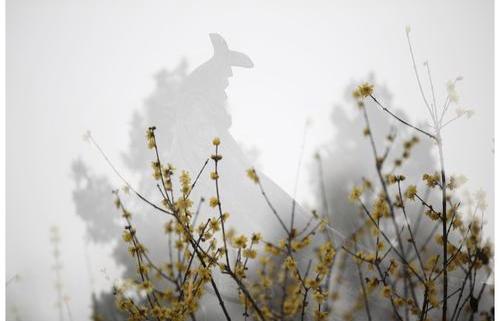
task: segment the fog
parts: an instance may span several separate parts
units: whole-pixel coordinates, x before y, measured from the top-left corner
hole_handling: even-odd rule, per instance
[[[149,1],[7,1],[7,191],[6,280],[19,276],[7,285],[7,316],[16,306],[21,320],[54,320],[57,316],[50,226],[59,225],[62,282],[74,320],[88,320],[91,313],[91,293],[107,290],[123,270],[110,255],[116,243],[100,244],[89,242],[88,221],[77,214],[73,193],[76,187],[71,165],[78,159],[87,164],[93,175],[105,177],[112,189],[124,185],[93,146],[82,139],[87,129],[124,176],[133,181],[140,180],[125,162],[128,149],[136,143],[130,140],[133,129],[144,136],[145,128],[133,128],[133,112],[144,110],[147,100],[156,89],[162,70],[172,71],[185,65],[187,75],[213,55],[209,34],[217,33],[223,36],[230,48],[245,53],[254,64],[253,68],[234,68],[226,93],[231,124],[228,130],[256,166],[277,186],[296,198],[304,208],[317,206],[313,154],[326,148],[334,149],[345,142],[345,126],[332,120],[333,110],[342,110],[347,120],[355,117],[356,110],[347,98],[351,87],[369,79],[389,90],[391,106],[423,127],[428,117],[415,80],[404,30],[409,24],[418,65],[429,61],[438,101],[444,102],[447,81],[462,76],[457,88],[462,106],[476,111],[472,119],[460,119],[444,129],[444,149],[448,172],[467,176],[466,188],[473,192],[482,189],[489,195],[487,223],[493,223],[493,103],[493,1],[381,1],[320,1],[309,3],[295,1],[255,2],[214,1],[209,3]],[[492,235],[492,224],[486,224],[486,234]],[[208,149],[212,137],[207,135]],[[304,148],[304,129],[307,124]]]

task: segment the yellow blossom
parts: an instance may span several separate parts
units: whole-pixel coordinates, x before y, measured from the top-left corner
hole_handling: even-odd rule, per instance
[[[183,195],[184,194],[188,194],[190,190],[191,186],[191,179],[189,173],[186,171],[182,171],[182,172],[179,178],[181,185]]]
[[[256,250],[252,249],[245,249],[243,252],[243,256],[248,258],[253,259],[255,258],[257,254]]]
[[[131,232],[132,231],[127,230],[123,232],[122,237],[125,242],[131,242],[133,238],[133,236]]]
[[[211,197],[209,201],[210,207],[214,208],[218,206],[219,205],[219,201],[217,197]]]
[[[215,146],[219,146],[221,142],[219,137],[215,137],[212,141],[212,144]]]
[[[325,311],[315,310],[314,313],[314,320],[317,321],[323,321],[327,319],[328,313],[329,312]]]
[[[427,210],[425,213],[429,218],[435,221],[439,219],[440,218],[440,214],[437,212],[433,210]]]
[[[290,256],[289,256],[285,259],[284,263],[285,267],[290,270],[294,270],[296,267],[296,261]]]
[[[165,224],[164,229],[165,233],[172,233],[174,229],[173,222],[174,221],[170,221],[166,223]]]
[[[391,288],[388,286],[384,286],[382,289],[382,295],[386,298],[390,298],[392,293]]]
[[[436,173],[432,175],[430,174],[424,174],[423,176],[423,180],[426,181],[427,186],[432,188],[439,184],[440,178],[439,174],[437,173]]]
[[[248,239],[247,238],[247,237],[243,235],[237,236],[239,237],[234,238],[233,242],[235,247],[238,248],[246,248]]]
[[[120,209],[122,204],[121,205],[121,200],[117,197],[114,202],[115,205],[117,209]]]
[[[351,192],[349,198],[351,201],[355,201],[359,200],[361,195],[362,195],[362,188],[358,187],[354,187]]]
[[[148,293],[152,292],[154,288],[153,287],[152,283],[148,280],[146,280],[140,284],[140,289],[146,291]]]
[[[387,202],[386,201],[384,196],[379,196],[381,197],[378,197],[374,204],[372,212],[372,216],[375,220],[379,220],[380,218],[388,216],[389,212],[389,207]]]
[[[366,82],[358,86],[354,92],[353,93],[354,98],[361,99],[372,95],[374,91],[374,85],[370,84]]]
[[[131,214],[128,210],[124,209],[123,210],[122,217],[126,219],[130,219],[131,218]]]
[[[153,171],[153,175],[154,179],[159,180],[161,177],[161,172],[160,163],[157,161],[155,161],[151,163],[151,164]]]
[[[314,291],[313,296],[315,300],[318,304],[323,304],[325,300],[327,297],[327,293],[325,292],[321,292],[319,288],[318,290]]]
[[[366,278],[366,283],[368,292],[370,292],[375,289],[378,285],[380,281],[376,278],[370,278],[372,279]]]
[[[305,280],[305,284],[308,288],[315,289],[319,287],[319,281],[314,278],[308,278]]]
[[[142,275],[144,275],[148,273],[149,272],[149,268],[147,266],[141,265],[137,268],[137,272]]]
[[[146,137],[148,148],[152,149],[153,148],[156,146],[154,131],[155,127],[151,127],[147,129],[146,133]]]
[[[211,272],[208,268],[202,267],[198,269],[198,274],[200,275],[201,279],[205,281],[209,281],[211,278]]]
[[[211,221],[210,222],[210,228],[214,231],[212,232],[216,232],[220,230],[220,224],[218,220],[213,220]]]
[[[414,199],[417,193],[417,189],[415,185],[410,185],[406,190],[404,194],[405,197],[411,200],[415,200]]]
[[[397,181],[397,177],[394,175],[387,175],[387,179],[386,177],[387,184],[391,185],[392,184],[396,183]]]
[[[186,198],[182,198],[178,200],[177,200],[175,204],[176,208],[179,210],[183,210],[183,211],[187,210],[192,206],[192,202],[190,199]]]
[[[251,168],[247,170],[247,175],[250,179],[251,180],[255,183],[259,183],[259,177],[256,172],[254,168]]]
[[[253,233],[251,239],[252,243],[254,244],[258,244],[262,238],[262,235],[259,233]]]

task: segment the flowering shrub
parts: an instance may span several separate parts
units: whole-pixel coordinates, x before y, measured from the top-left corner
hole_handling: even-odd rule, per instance
[[[485,292],[490,290],[482,280],[491,274],[492,249],[490,244],[483,239],[481,222],[474,216],[466,220],[461,211],[462,205],[453,193],[458,189],[462,179],[442,177],[442,173],[425,174],[421,179],[422,185],[445,196],[446,216],[438,205],[429,203],[416,185],[405,185],[406,176],[394,173],[401,167],[419,139],[416,135],[403,142],[404,152],[390,173],[383,172],[387,153],[380,157],[373,143],[374,164],[378,172],[378,183],[365,179],[351,190],[350,200],[358,205],[365,215],[358,228],[340,244],[335,244],[328,234],[329,222],[313,210],[309,221],[303,226],[286,225],[268,197],[254,168],[247,169],[247,176],[257,186],[281,227],[286,237],[276,242],[267,241],[258,231],[250,235],[238,234],[226,225],[231,216],[224,211],[219,192],[219,164],[224,159],[219,152],[220,138],[213,139],[214,152],[210,158],[214,169],[209,174],[217,193],[208,202],[219,213],[204,222],[197,222],[199,213],[189,197],[200,175],[205,175],[206,162],[193,181],[185,170],[176,179],[177,171],[172,164],[162,164],[156,143],[155,127],[147,129],[147,144],[154,152],[155,158],[152,164],[152,177],[159,182],[158,187],[162,200],[160,207],[133,190],[139,197],[167,218],[164,228],[171,260],[161,265],[150,259],[146,245],[140,242],[140,232],[134,228],[132,215],[122,200],[119,191],[115,191],[115,203],[126,223],[122,237],[129,247],[129,254],[137,264],[137,278],[116,286],[114,291],[118,308],[128,313],[131,320],[177,320],[194,319],[204,294],[209,291],[216,296],[221,311],[227,320],[232,320],[227,308],[227,298],[221,293],[219,284],[213,276],[220,273],[235,284],[243,317],[259,320],[290,320],[301,319],[326,320],[335,311],[334,302],[341,300],[341,293],[335,292],[335,283],[340,283],[350,258],[358,272],[360,285],[358,298],[352,309],[348,309],[341,316],[346,320],[355,319],[356,314],[364,310],[369,320],[380,313],[372,304],[383,299],[391,306],[391,314],[398,320],[429,320],[441,313],[445,304],[449,320],[459,320],[463,314],[472,315],[479,312],[488,319],[492,314],[487,309],[479,310],[479,304]],[[423,240],[416,233],[423,219],[436,226],[430,236]],[[365,137],[372,139],[367,115],[362,99],[368,96],[360,95],[358,105],[366,120]],[[412,224],[408,212],[419,204],[418,224]],[[475,212],[486,208],[482,195],[474,205]],[[309,259],[305,267],[297,263],[304,257]],[[179,196],[174,194],[178,181]],[[135,298],[130,292],[142,294]],[[369,96],[374,99],[372,86]],[[388,138],[391,144],[395,144],[395,139]]]
[[[308,250],[316,234],[324,232],[326,221],[315,214],[304,227],[286,226],[278,213],[273,209],[274,216],[279,220],[286,237],[275,244],[264,240],[261,234],[256,232],[251,235],[239,235],[225,227],[230,213],[224,212],[219,193],[219,163],[223,159],[218,150],[220,139],[213,139],[214,153],[210,156],[215,169],[209,174],[215,185],[217,194],[209,199],[209,205],[218,210],[218,216],[210,218],[205,222],[197,222],[199,212],[192,211],[194,203],[189,197],[199,176],[203,174],[206,164],[193,182],[188,172],[182,171],[178,178],[182,195],[174,196],[176,170],[171,164],[163,165],[159,157],[154,127],[147,129],[147,145],[155,151],[156,158],[152,163],[153,178],[160,182],[159,189],[162,196],[162,207],[158,206],[136,194],[168,218],[164,228],[169,240],[169,249],[172,260],[161,267],[149,258],[146,246],[140,242],[138,233],[133,226],[132,214],[128,210],[119,195],[119,191],[115,191],[115,204],[127,223],[123,232],[123,239],[129,246],[129,253],[137,263],[137,280],[130,280],[115,288],[117,306],[128,313],[131,320],[144,320],[150,318],[161,320],[182,320],[194,316],[207,287],[211,288],[225,317],[230,320],[225,301],[213,276],[216,269],[237,285],[239,299],[245,316],[263,320],[282,318],[304,317],[311,301],[315,302],[311,308],[316,319],[321,320],[327,318],[326,303],[329,294],[326,282],[337,251],[331,241],[327,240],[318,246],[315,258],[310,260],[306,271],[300,271],[296,259],[301,253]],[[274,209],[265,192],[255,169],[249,169],[247,175],[260,189],[270,208]],[[142,294],[145,300],[136,301],[128,295],[131,289]],[[278,301],[272,297],[271,290],[276,287],[283,290]],[[249,276],[248,270],[253,260],[257,263],[256,274]],[[156,288],[156,277],[166,283],[166,288]],[[173,259],[173,252],[177,252],[177,260]],[[172,247],[171,239],[177,239]]]
[[[267,194],[257,171],[253,168],[247,169],[247,176],[256,186],[280,227],[283,237],[273,241],[256,231],[251,234],[239,234],[227,225],[231,219],[220,196],[220,163],[224,161],[219,149],[223,142],[218,138],[212,139],[213,153],[194,178],[186,171],[179,171],[171,164],[165,164],[160,157],[155,126],[146,131],[146,145],[153,151],[152,178],[156,181],[161,204],[157,204],[127,185],[126,192],[131,192],[165,218],[165,250],[169,256],[168,262],[156,262],[151,258],[146,245],[140,241],[143,231],[135,229],[132,215],[121,196],[121,191],[115,190],[115,203],[126,223],[122,235],[137,270],[136,277],[116,285],[114,291],[117,307],[128,315],[129,320],[196,320],[205,293],[215,295],[221,316],[228,320],[235,319],[234,310],[227,306],[238,305],[238,317],[256,320],[378,320],[385,318],[400,320],[453,320],[474,319],[476,315],[486,320],[493,319],[492,286],[486,283],[492,273],[493,249],[483,235],[483,216],[486,206],[483,194],[478,193],[474,200],[462,200],[459,193],[464,178],[446,175],[443,153],[442,129],[455,120],[473,112],[456,107],[456,117],[448,119],[448,110],[459,101],[455,86],[460,77],[447,85],[447,98],[441,109],[437,106],[432,86],[432,98],[428,99],[422,88],[418,72],[414,66],[420,91],[431,121],[431,130],[419,128],[394,113],[377,98],[373,84],[363,83],[352,94],[366,123],[362,133],[370,143],[376,178],[358,178],[358,184],[352,188],[349,198],[358,208],[361,216],[354,229],[339,242],[331,236],[335,231],[326,213],[311,212],[308,221],[297,224],[292,210],[289,225],[278,211]],[[413,131],[413,135],[400,139],[390,130],[383,150],[376,144],[364,102],[371,99],[387,117]],[[422,139],[432,141],[438,153],[439,164],[437,173],[431,168],[420,178],[406,177],[403,166],[410,158],[414,148]],[[199,222],[199,207],[191,195],[201,175],[209,175],[216,192],[207,201],[217,214]],[[389,162],[389,156],[396,145],[402,146],[402,153]],[[229,297],[222,289],[229,281],[235,294]],[[430,79],[429,66],[425,63]]]
[[[493,305],[489,306],[492,287],[485,282],[492,273],[492,245],[483,238],[483,214],[486,208],[484,196],[479,192],[475,201],[467,204],[460,199],[458,190],[463,181],[462,177],[448,177],[445,170],[442,131],[449,124],[465,115],[470,118],[472,111],[456,107],[456,116],[448,119],[448,111],[459,102],[455,86],[461,77],[447,84],[447,97],[442,107],[437,106],[428,62],[424,64],[430,81],[431,95],[429,99],[421,84],[409,36],[410,29],[407,29],[407,37],[415,73],[421,96],[429,114],[431,129],[427,131],[411,124],[395,114],[375,97],[374,86],[367,83],[358,86],[353,95],[365,121],[364,135],[369,139],[373,155],[373,164],[377,171],[376,183],[365,179],[351,190],[350,200],[358,205],[365,219],[342,247],[357,263],[361,288],[360,302],[345,317],[352,320],[355,311],[363,308],[368,319],[372,321],[372,293],[377,291],[388,303],[396,320],[448,320],[473,319],[477,313],[485,320],[493,319]],[[397,122],[408,127],[434,143],[438,152],[439,170],[422,175],[419,186],[426,186],[426,193],[421,193],[417,185],[405,183],[406,178],[402,173],[403,163],[410,158],[412,148],[421,139],[414,136],[402,142],[404,148],[402,156],[395,159],[391,168],[387,168],[387,157],[396,140],[390,133],[387,138],[388,143],[383,153],[376,147],[364,101],[370,98],[380,109]],[[433,227],[429,235],[422,237],[418,230],[423,223]],[[462,213],[465,206],[471,207],[466,216]],[[359,249],[359,244],[372,244],[366,248]],[[480,210],[482,217],[476,215]]]
[[[473,208],[473,215],[463,216],[464,203],[460,200],[458,190],[464,179],[460,177],[446,177],[443,158],[441,130],[447,104],[440,119],[434,123],[435,134],[429,133],[402,120],[379,102],[374,95],[374,88],[368,84],[363,84],[354,91],[354,97],[358,99],[357,104],[365,120],[364,135],[370,140],[373,154],[373,163],[377,171],[377,183],[365,179],[351,190],[350,200],[359,206],[365,218],[342,248],[351,256],[358,265],[361,285],[361,304],[357,304],[345,317],[352,320],[355,311],[363,307],[368,319],[372,319],[371,298],[376,291],[387,300],[396,319],[401,320],[417,319],[422,320],[461,320],[463,313],[472,316],[479,313],[486,319],[492,318],[493,312],[487,305],[479,312],[479,305],[485,291],[492,291],[484,281],[491,275],[492,246],[482,235],[483,221],[476,214],[485,211],[486,207],[483,195],[477,195],[475,202],[467,205]],[[428,190],[422,194],[414,184],[405,184],[406,176],[397,173],[410,156],[412,147],[419,142],[419,138],[414,136],[402,142],[404,150],[400,158],[396,158],[391,169],[386,169],[386,159],[395,142],[392,136],[387,137],[388,144],[384,152],[380,153],[373,139],[368,116],[362,99],[371,98],[380,108],[398,121],[434,141],[439,153],[441,167],[439,172],[423,174],[420,185]],[[417,232],[422,223],[435,226],[429,235],[423,237]],[[429,194],[440,195],[438,203],[429,202]],[[359,249],[359,244],[372,244],[372,250]],[[431,114],[436,115],[438,111],[431,105]]]

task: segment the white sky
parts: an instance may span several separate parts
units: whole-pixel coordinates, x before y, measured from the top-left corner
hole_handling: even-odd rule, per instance
[[[29,292],[29,299],[18,303],[23,319],[52,320],[55,316],[48,236],[48,227],[55,222],[62,226],[64,273],[75,320],[86,320],[89,289],[82,254],[83,225],[74,213],[71,197],[70,161],[81,155],[101,172],[108,172],[94,151],[80,139],[84,131],[90,129],[116,162],[127,145],[128,123],[132,111],[140,107],[144,98],[154,89],[153,74],[161,68],[174,66],[185,56],[191,68],[207,60],[212,51],[207,34],[215,31],[223,35],[231,48],[244,52],[252,58],[256,68],[250,70],[235,70],[228,92],[233,118],[233,134],[241,141],[260,150],[265,172],[288,191],[292,192],[305,118],[313,119],[305,161],[314,148],[332,137],[334,131],[328,120],[333,103],[342,102],[345,86],[352,80],[360,81],[371,72],[394,93],[395,106],[402,108],[412,119],[425,120],[425,113],[412,72],[404,30],[406,25],[411,25],[413,42],[419,62],[430,61],[439,98],[442,102],[446,81],[462,74],[464,80],[458,87],[463,105],[477,110],[474,118],[454,124],[445,132],[447,161],[450,172],[466,174],[471,190],[481,187],[493,196],[493,1],[368,1],[194,1],[12,0],[7,2],[7,277],[20,273],[22,280],[6,289],[8,298]],[[301,188],[297,197],[307,200],[307,191]],[[303,175],[301,186],[305,186],[307,177]]]

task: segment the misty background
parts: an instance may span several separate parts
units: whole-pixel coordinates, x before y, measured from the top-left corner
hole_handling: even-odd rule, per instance
[[[142,108],[145,100],[155,87],[158,72],[164,68],[173,69],[185,59],[189,72],[213,54],[207,33],[216,32],[222,34],[230,46],[249,55],[256,66],[252,69],[237,69],[227,90],[229,109],[232,119],[231,133],[247,150],[256,149],[258,163],[266,174],[289,193],[293,194],[305,123],[309,120],[301,173],[296,196],[302,204],[314,205],[311,165],[315,151],[325,145],[341,144],[345,138],[331,119],[334,106],[341,104],[347,115],[356,115],[353,106],[345,103],[345,89],[374,75],[377,83],[384,84],[392,94],[392,107],[401,109],[413,122],[425,122],[426,113],[416,86],[405,35],[406,24],[412,27],[412,39],[419,65],[428,60],[431,67],[438,100],[443,102],[447,81],[460,75],[465,79],[457,86],[462,106],[476,111],[475,117],[458,121],[444,130],[444,143],[448,172],[468,176],[466,187],[472,192],[482,188],[490,197],[487,221],[492,223],[493,203],[493,1],[382,1],[317,1],[312,3],[285,1],[247,3],[228,1],[199,2],[77,1],[7,1],[7,191],[6,280],[18,274],[20,279],[7,286],[7,309],[16,305],[22,320],[48,320],[56,318],[53,263],[49,229],[54,223],[60,227],[64,285],[75,320],[87,320],[90,313],[90,294],[93,286],[97,291],[110,287],[110,279],[118,275],[113,261],[104,259],[110,248],[85,246],[85,224],[75,213],[72,195],[74,184],[71,175],[71,162],[80,157],[98,174],[106,175],[116,186],[122,186],[93,147],[81,140],[88,129],[119,168],[125,169],[121,155],[129,144],[130,121],[134,111]],[[87,269],[86,253],[90,253],[91,269]],[[487,224],[487,234],[492,235],[492,224]]]

